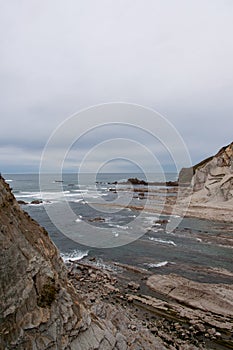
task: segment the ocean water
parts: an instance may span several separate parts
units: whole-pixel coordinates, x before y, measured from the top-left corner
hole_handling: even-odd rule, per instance
[[[157,273],[175,273],[198,281],[218,283],[233,283],[233,248],[223,243],[225,238],[232,237],[233,233],[232,224],[189,218],[184,218],[172,232],[167,232],[166,225],[155,222],[159,219],[171,220],[169,216],[162,216],[149,212],[140,217],[137,224],[139,229],[143,232],[140,238],[135,240],[131,243],[119,247],[109,248],[96,248],[70,239],[55,226],[48,215],[46,209],[49,205],[61,218],[64,213],[59,212],[62,201],[66,201],[77,216],[75,226],[76,234],[82,236],[93,233],[87,232],[84,223],[97,217],[101,217],[105,221],[91,222],[92,227],[104,227],[110,238],[115,239],[119,236],[133,235],[135,230],[132,224],[141,212],[127,207],[112,211],[112,203],[117,195],[114,191],[115,187],[114,181],[122,182],[131,177],[145,179],[144,174],[110,174],[99,174],[93,183],[92,174],[85,174],[79,179],[76,174],[65,174],[61,177],[53,174],[43,175],[42,188],[39,187],[39,174],[4,174],[5,179],[10,185],[17,200],[22,200],[29,203],[34,200],[42,200],[43,204],[30,204],[21,206],[41,225],[46,228],[51,238],[60,250],[62,256],[65,261],[79,259],[86,256],[95,257],[98,264],[116,262],[138,266]],[[122,192],[118,191],[125,199],[129,195],[130,207],[142,205],[146,199],[132,196],[132,192],[127,191],[128,185],[121,185]],[[101,200],[104,201],[105,208],[110,210],[105,212],[99,211],[90,204],[97,203]],[[163,181],[164,179],[157,174],[150,174],[150,181]],[[166,174],[167,181],[176,179],[177,174]],[[155,199],[152,205],[156,206],[160,203]],[[63,229],[70,230],[68,226]]]

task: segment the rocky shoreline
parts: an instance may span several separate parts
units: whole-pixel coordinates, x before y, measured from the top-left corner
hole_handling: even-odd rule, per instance
[[[112,187],[108,190],[115,195],[125,193],[133,192],[133,198],[141,200],[136,204],[128,204],[127,208],[140,211],[142,210],[153,213],[158,213],[164,215],[177,215],[181,217],[197,218],[231,223],[233,222],[233,205],[231,201],[225,201],[209,202],[195,194],[193,196],[192,188],[188,187],[172,187],[167,188],[163,186],[157,188],[153,186],[145,186],[141,185],[139,186],[135,185],[133,189],[129,187]],[[99,204],[95,202],[95,205],[105,206],[103,203]],[[120,207],[120,204],[111,204],[113,206]],[[105,204],[110,207],[110,202]],[[126,208],[123,205],[122,208]]]
[[[233,347],[233,320],[233,286],[222,284],[217,285],[194,282],[179,276],[171,274],[167,275],[153,274],[149,271],[128,265],[116,264],[111,263],[99,266],[95,258],[86,258],[81,261],[68,262],[68,275],[71,282],[80,293],[92,312],[99,317],[108,315],[113,321],[117,311],[117,321],[123,333],[127,338],[129,343],[133,334],[143,331],[160,339],[166,349],[229,349]],[[152,347],[149,349],[158,349]]]

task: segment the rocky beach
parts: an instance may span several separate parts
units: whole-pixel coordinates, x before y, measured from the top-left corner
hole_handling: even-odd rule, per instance
[[[104,318],[109,318],[120,327],[127,339],[129,348],[136,349],[133,338],[133,334],[138,334],[144,329],[145,334],[151,334],[161,342],[166,349],[227,349],[232,347],[232,328],[233,304],[232,300],[233,286],[228,284],[204,284],[190,281],[174,274],[164,275],[148,273],[148,271],[127,265],[113,266],[109,263],[104,269],[93,264],[93,260],[85,259],[80,262],[70,262],[68,266],[69,270],[68,275],[73,284],[81,293],[82,297],[96,316]],[[148,345],[141,343],[142,349],[158,349],[153,345]],[[233,280],[233,273],[231,279]]]

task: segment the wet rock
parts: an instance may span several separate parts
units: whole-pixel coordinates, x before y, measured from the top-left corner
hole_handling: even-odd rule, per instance
[[[41,204],[44,202],[41,200],[35,200],[31,201],[31,204],[38,205],[36,204]]]
[[[105,219],[101,217],[97,217],[93,218],[87,220],[90,222],[105,222]]]
[[[143,185],[147,186],[148,184],[146,181],[137,179],[138,178],[129,178],[127,181],[127,182],[132,184],[133,185]]]
[[[117,193],[116,189],[112,188],[109,188],[109,191],[115,194]]]
[[[29,203],[22,200],[18,200],[18,204],[23,205],[27,205]]]
[[[156,220],[155,223],[158,224],[162,224],[160,225],[164,224],[167,224],[168,222],[168,220],[166,219],[158,219],[160,220]]]

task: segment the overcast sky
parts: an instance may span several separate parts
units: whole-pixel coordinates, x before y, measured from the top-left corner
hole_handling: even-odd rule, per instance
[[[193,164],[216,152],[219,148],[231,142],[233,137],[233,0],[62,0],[13,0],[9,1],[1,0],[0,23],[0,83],[1,91],[0,106],[1,116],[0,139],[0,169],[3,173],[12,172],[37,172],[42,151],[51,133],[68,117],[82,109],[98,104],[118,101],[138,104],[154,109],[167,118],[179,132],[188,148]],[[78,164],[84,154],[99,140],[99,134],[92,133],[84,138],[81,144],[82,150],[74,161]],[[108,138],[124,136],[130,138],[131,133],[119,128],[119,133],[111,129],[102,131]],[[153,151],[158,150],[161,164],[169,169],[169,158],[161,153],[159,147],[155,145]],[[131,170],[129,164],[123,161],[121,171]],[[143,144],[143,137],[133,136],[137,139]]]

